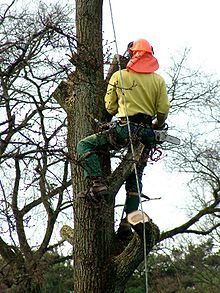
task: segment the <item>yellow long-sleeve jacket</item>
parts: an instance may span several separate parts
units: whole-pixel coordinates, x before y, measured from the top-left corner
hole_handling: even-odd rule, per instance
[[[127,112],[128,116],[132,116],[139,113],[143,113],[149,115],[154,118],[158,116],[158,112],[159,113],[163,114],[165,120],[169,112],[170,104],[168,99],[165,81],[159,74],[155,73],[138,73],[125,69],[121,71],[121,76],[119,71],[115,72],[110,79],[109,83],[105,97],[105,105],[106,109],[111,115],[115,115],[118,117],[125,117],[127,108]],[[126,102],[126,108],[125,107],[125,100]]]

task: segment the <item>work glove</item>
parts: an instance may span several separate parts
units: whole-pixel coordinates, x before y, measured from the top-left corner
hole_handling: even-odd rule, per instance
[[[153,130],[162,130],[166,128],[166,123],[164,123],[160,126],[159,127],[157,122],[154,122],[154,124],[153,122],[151,126]]]

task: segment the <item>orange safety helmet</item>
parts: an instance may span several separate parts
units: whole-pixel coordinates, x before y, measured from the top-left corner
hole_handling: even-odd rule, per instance
[[[157,60],[153,55],[154,53],[153,48],[147,40],[143,39],[142,39],[137,40],[137,41],[129,43],[128,48],[128,52],[132,54],[132,56],[128,63],[126,67],[129,71],[130,70],[140,73],[151,73],[155,71],[159,68],[159,65]]]
[[[134,42],[129,43],[129,47],[128,50],[133,52],[136,51],[142,51],[147,52],[151,54],[155,53],[153,52],[153,48],[147,40],[143,39],[140,39]]]

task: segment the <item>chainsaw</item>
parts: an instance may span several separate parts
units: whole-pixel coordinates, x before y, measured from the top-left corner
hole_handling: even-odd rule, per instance
[[[168,134],[168,128],[160,130],[154,130],[155,138],[156,142],[159,143],[167,142],[170,143],[177,145],[180,145],[180,139],[176,137],[172,136]]]

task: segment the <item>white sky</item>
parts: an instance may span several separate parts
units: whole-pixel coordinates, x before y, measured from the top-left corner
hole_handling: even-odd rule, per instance
[[[190,59],[191,65],[194,69],[199,67],[207,73],[217,73],[218,79],[220,75],[220,61],[219,54],[220,50],[219,31],[220,24],[219,22],[220,0],[186,0],[182,1],[172,0],[156,0],[152,1],[144,0],[111,0],[111,3],[119,53],[123,54],[129,42],[141,38],[146,38],[154,47],[155,55],[158,59],[160,66],[159,73],[163,72],[169,64],[171,55],[176,56],[186,47],[191,49]],[[183,223],[186,219],[186,206],[190,204],[190,195],[186,192],[185,185],[187,178],[181,175],[167,173],[164,166],[164,162],[162,161],[146,168],[143,183],[143,193],[151,197],[161,197],[163,199],[144,203],[144,210],[159,226],[161,230],[171,228]],[[103,24],[104,40],[113,41],[114,37],[109,5],[109,0],[104,0],[103,13]],[[117,203],[124,203],[124,188],[117,197]],[[120,217],[120,209],[117,210]],[[113,54],[115,49],[113,45]]]
[[[211,72],[220,71],[220,61],[219,54],[220,50],[219,31],[220,24],[219,21],[220,1],[218,0],[161,0],[138,0],[134,1],[128,0],[111,0],[114,21],[119,50],[119,53],[124,52],[126,47],[129,42],[139,38],[145,38],[154,46],[155,55],[158,59],[161,67],[166,66],[170,55],[186,47],[192,48],[192,53],[193,59],[197,65],[204,66]],[[109,9],[109,0],[104,0],[103,23],[104,37],[111,41],[114,39]]]

